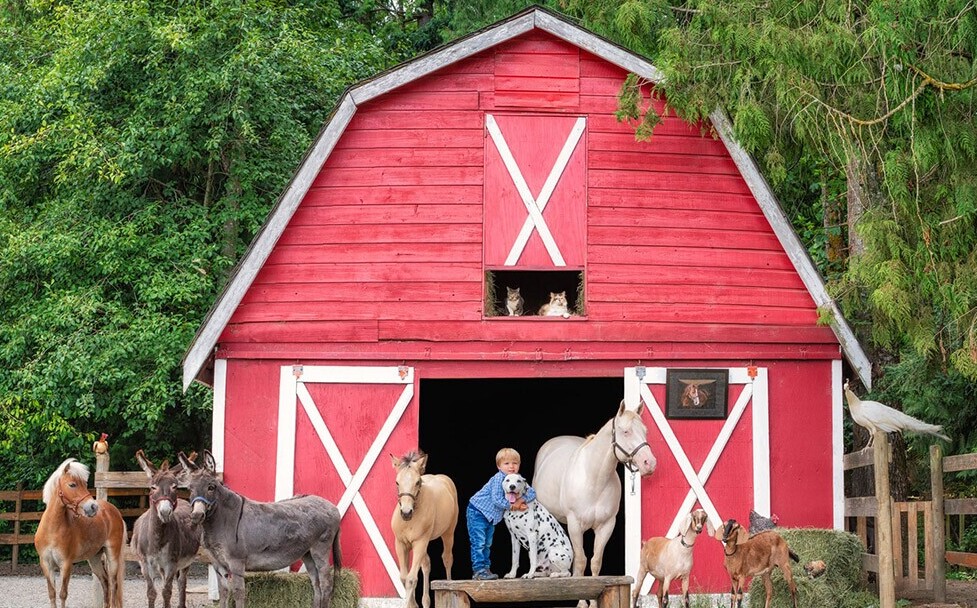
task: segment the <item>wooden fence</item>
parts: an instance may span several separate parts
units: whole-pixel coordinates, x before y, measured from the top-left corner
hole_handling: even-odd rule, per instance
[[[977,498],[948,499],[944,497],[944,474],[977,469],[977,454],[943,457],[940,446],[930,446],[931,494],[933,499],[926,501],[894,501],[891,497],[889,481],[890,446],[885,432],[876,432],[872,448],[844,455],[844,471],[867,466],[874,467],[875,495],[867,497],[845,497],[845,511],[849,530],[857,535],[865,548],[863,555],[863,574],[875,573],[878,583],[881,608],[894,608],[896,591],[916,590],[933,592],[935,602],[944,602],[946,597],[945,567],[947,563],[977,568],[977,554],[945,551],[945,540],[950,535],[952,518],[956,517],[958,534],[964,529],[964,515],[977,515]]]
[[[94,475],[95,498],[102,500],[112,499],[126,520],[130,536],[133,522],[148,508],[148,491],[150,480],[144,471],[109,471],[110,462],[108,453],[96,454],[96,463]],[[42,490],[24,489],[19,483],[16,490],[0,492],[0,521],[11,521],[13,529],[11,533],[0,533],[0,546],[11,546],[11,571],[16,574],[19,565],[20,555],[20,545],[33,545],[35,522],[39,522],[45,506],[41,499]],[[125,557],[127,561],[137,561],[127,543]],[[198,559],[207,562],[205,553],[201,550]],[[119,506],[120,501],[136,506]],[[181,495],[186,499],[186,492],[181,490]],[[6,508],[11,502],[13,509]],[[25,531],[29,527],[32,531]]]

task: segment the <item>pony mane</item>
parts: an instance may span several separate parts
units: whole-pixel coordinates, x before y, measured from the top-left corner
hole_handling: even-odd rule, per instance
[[[89,470],[87,466],[73,458],[68,458],[61,463],[49,477],[44,485],[42,493],[42,500],[45,504],[49,504],[53,496],[62,472],[67,464],[69,474],[77,478],[82,482],[87,485],[89,477]]]
[[[402,457],[398,465],[401,468],[408,467],[413,463],[420,460],[423,455],[423,453],[418,450],[414,450],[409,452]]]

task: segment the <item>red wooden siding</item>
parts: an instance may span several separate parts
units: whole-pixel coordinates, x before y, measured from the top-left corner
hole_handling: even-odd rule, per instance
[[[630,126],[615,121],[616,96],[625,71],[547,34],[533,33],[474,56],[361,106],[220,338],[221,355],[274,357],[276,352],[372,357],[377,353],[423,354],[429,359],[477,356],[500,360],[522,352],[553,359],[572,353],[618,353],[651,351],[695,354],[694,344],[706,341],[729,357],[750,359],[758,352],[790,354],[803,358],[838,358],[837,340],[830,328],[816,325],[815,305],[721,142],[669,115],[649,142],[636,142]],[[586,319],[484,318],[484,272],[494,260],[491,223],[495,198],[488,196],[486,112],[498,117],[506,136],[505,121],[518,121],[521,134],[533,117],[570,122],[583,115],[588,125],[579,145],[584,159],[585,224],[579,266],[585,268]],[[553,162],[540,159],[541,173],[544,179]],[[550,227],[562,220],[545,215]],[[518,206],[517,225],[526,217]]]

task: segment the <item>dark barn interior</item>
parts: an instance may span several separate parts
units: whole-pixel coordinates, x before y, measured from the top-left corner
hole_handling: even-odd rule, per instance
[[[470,552],[465,516],[468,499],[484,485],[497,470],[495,463],[496,452],[503,447],[514,447],[521,455],[520,473],[532,483],[536,452],[547,439],[560,435],[587,435],[597,432],[614,414],[623,396],[623,377],[598,378],[493,379],[465,380],[420,380],[419,447],[429,455],[427,472],[447,474],[455,482],[459,496],[459,519],[455,534],[453,579],[466,579],[472,576]],[[624,575],[624,510],[623,498],[615,529],[604,553],[601,575]],[[511,567],[511,549],[509,533],[503,520],[496,526],[491,551],[492,571],[502,577]],[[440,557],[443,545],[437,539],[429,547],[432,565],[432,580],[446,578]],[[521,551],[518,577],[528,570],[528,558],[525,551]],[[593,533],[588,532],[583,539],[589,556],[592,551]]]

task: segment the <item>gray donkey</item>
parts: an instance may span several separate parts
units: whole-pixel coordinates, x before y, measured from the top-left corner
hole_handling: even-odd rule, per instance
[[[146,581],[148,608],[154,608],[157,594],[161,593],[164,608],[170,608],[173,581],[177,582],[178,608],[186,608],[186,591],[188,570],[196,558],[200,543],[200,527],[192,524],[190,503],[177,496],[177,475],[182,465],[171,468],[165,459],[158,468],[147,458],[142,449],[136,452],[136,460],[151,480],[149,497],[150,507],[134,523],[131,545],[138,557],[143,575]]]
[[[339,540],[340,514],[336,506],[324,498],[313,495],[298,496],[275,502],[260,502],[249,499],[227,488],[216,475],[216,463],[211,453],[204,449],[201,467],[191,461],[181,452],[178,457],[183,467],[179,483],[189,488],[193,522],[203,525],[202,543],[210,554],[218,576],[219,608],[228,608],[228,596],[233,596],[235,608],[246,608],[244,571],[271,571],[285,568],[301,559],[311,580],[313,591],[312,608],[329,608],[334,586],[334,570],[341,569],[341,554]],[[331,552],[332,566],[328,563]]]

